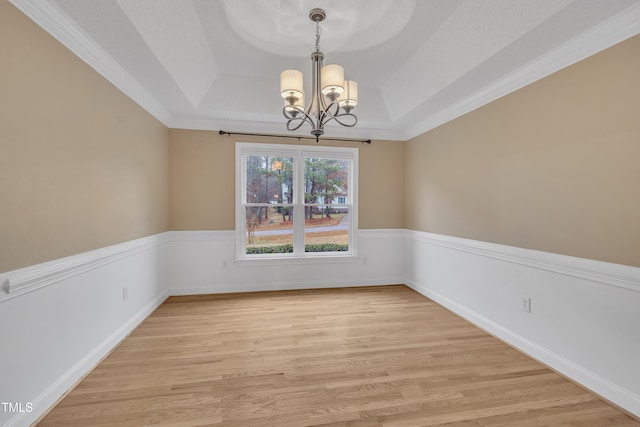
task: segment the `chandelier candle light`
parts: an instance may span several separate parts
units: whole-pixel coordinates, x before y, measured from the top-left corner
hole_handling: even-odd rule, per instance
[[[281,73],[281,95],[284,100],[283,114],[287,120],[287,130],[294,131],[300,128],[303,124],[308,123],[312,126],[311,134],[315,136],[317,142],[320,136],[324,134],[324,125],[333,119],[342,126],[353,127],[357,122],[357,117],[350,112],[358,104],[358,86],[356,81],[350,80],[344,80],[344,70],[342,66],[337,64],[330,64],[323,66],[324,55],[320,50],[320,24],[326,17],[326,11],[314,7],[309,13],[309,18],[316,23],[316,38],[315,51],[311,54],[312,66],[312,91],[309,106],[304,107],[303,72],[292,69],[286,70]]]

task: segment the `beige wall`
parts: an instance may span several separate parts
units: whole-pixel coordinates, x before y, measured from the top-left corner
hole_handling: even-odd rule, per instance
[[[168,230],[168,130],[6,1],[1,1],[0,9],[0,272],[6,271]]]
[[[216,131],[172,130],[170,132],[171,186],[171,228],[175,230],[233,230],[235,226],[234,212],[235,195],[235,141],[315,145],[315,142],[281,139],[238,136],[220,136]],[[363,229],[380,228],[403,228],[403,211],[404,187],[403,179],[404,143],[391,141],[373,141],[372,145],[356,145],[349,143],[331,143],[321,142],[321,145],[330,145],[359,147],[359,164],[360,168],[359,185],[359,227]]]
[[[364,229],[403,227],[620,263],[640,266],[640,119],[640,37],[636,37],[405,143],[381,140],[360,147],[360,227]],[[168,230],[232,230],[234,226],[234,141],[298,143],[290,140],[221,136],[212,131],[168,130],[7,2],[0,2],[0,201],[0,271],[5,271]]]
[[[626,41],[464,116],[408,141],[405,152],[406,211],[405,222],[407,228],[631,265],[640,266],[640,35]]]

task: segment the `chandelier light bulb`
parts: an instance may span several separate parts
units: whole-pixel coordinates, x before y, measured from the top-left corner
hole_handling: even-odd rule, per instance
[[[303,90],[303,74],[301,71],[293,69],[281,71],[281,94],[282,98],[286,99],[291,98],[302,98]]]
[[[329,64],[322,67],[321,72],[321,80],[322,94],[328,97],[333,101],[341,94],[344,92],[344,68],[338,64]]]
[[[344,85],[345,89],[338,99],[338,102],[345,112],[349,113],[358,103],[358,85],[356,81],[352,80],[345,80]]]

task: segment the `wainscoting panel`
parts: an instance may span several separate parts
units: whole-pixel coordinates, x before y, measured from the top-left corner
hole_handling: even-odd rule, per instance
[[[172,268],[169,291],[170,295],[277,290],[380,285],[402,283],[404,276],[402,269],[403,264],[404,230],[359,230],[359,255],[348,259],[334,258],[327,258],[320,260],[239,261],[235,260],[235,235],[233,231],[187,231],[167,233]]]
[[[533,357],[630,412],[640,417],[640,370],[637,363],[640,350],[640,269],[631,267],[459,238],[412,231],[407,231],[406,283],[416,290]]]
[[[421,232],[395,229],[391,230],[360,230],[359,255],[347,258],[328,258],[318,261],[255,262],[235,261],[234,231],[172,231],[27,268],[0,274],[0,321],[3,326],[0,359],[0,399],[21,410],[0,412],[0,426],[29,426],[170,295],[374,285],[404,283],[484,329],[632,413],[640,417],[640,371],[637,367],[637,356],[640,352],[640,269],[601,262]],[[530,304],[530,310],[523,311],[523,299]]]
[[[265,264],[235,262],[234,231],[194,231],[168,232],[5,273],[0,274],[0,322],[3,326],[0,359],[0,399],[12,410],[0,411],[0,426],[28,426],[37,419],[107,354],[170,295],[369,285],[402,283],[403,230],[362,230],[360,234],[361,256],[344,259],[325,259],[319,262]]]
[[[166,298],[166,286],[161,273],[166,263],[162,235],[157,235],[2,274],[0,280],[4,285],[0,295],[1,350],[0,355],[0,398],[4,404],[0,411],[0,426],[28,426],[46,411],[71,387],[86,374]]]

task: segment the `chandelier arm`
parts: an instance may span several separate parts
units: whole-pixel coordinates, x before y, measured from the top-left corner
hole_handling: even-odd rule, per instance
[[[333,106],[333,102],[326,107],[321,111],[321,113],[318,118],[318,123],[320,128],[324,127],[324,124],[331,120],[336,115],[329,110]]]
[[[331,121],[332,120],[334,120],[341,125],[347,127],[354,127],[357,123],[357,116],[351,113],[343,113],[335,116],[331,116],[326,120],[324,121],[323,125]],[[342,118],[343,117],[348,117],[353,118],[353,123],[351,124],[343,122],[340,118]]]
[[[340,109],[339,102],[336,100],[334,100],[328,105],[326,111],[332,116],[338,116],[340,113]],[[335,111],[331,112],[332,107],[333,108],[335,108]]]
[[[340,114],[340,107],[338,101],[333,100],[322,113],[321,121],[322,127],[326,123],[334,119],[347,113]],[[336,119],[338,123],[342,124],[340,120]]]
[[[286,124],[287,130],[292,131],[296,130],[303,126],[306,123],[310,123],[308,117],[300,116],[302,117],[289,118]],[[293,127],[292,123],[294,123]]]
[[[297,119],[301,118],[301,115],[307,115],[303,108],[297,105],[287,105],[283,107],[283,115],[288,119]]]
[[[288,131],[294,131],[298,129],[303,126],[306,122],[307,121],[301,118],[296,118],[298,119],[289,119],[286,124],[286,127]],[[297,121],[297,125],[291,127],[291,123]]]
[[[315,127],[314,123],[311,116],[304,111],[301,107],[297,106],[285,106],[283,109],[283,114],[288,120],[286,126],[288,131],[294,131],[298,129],[307,122],[313,127]],[[297,110],[295,111],[301,115],[292,116],[291,109]],[[291,126],[291,122],[298,122],[296,126]]]

